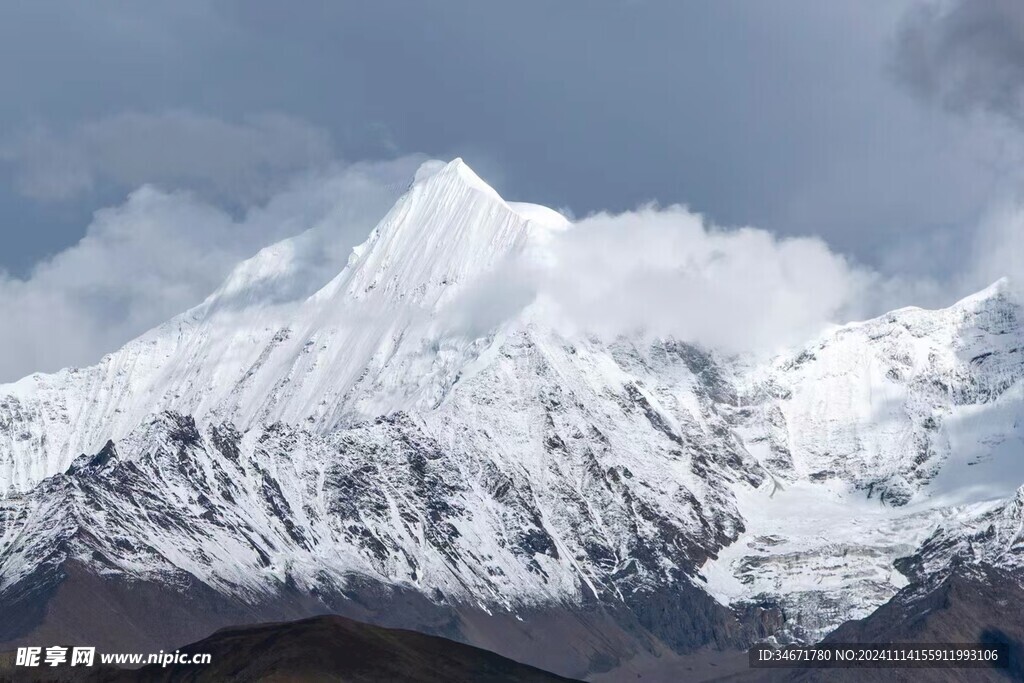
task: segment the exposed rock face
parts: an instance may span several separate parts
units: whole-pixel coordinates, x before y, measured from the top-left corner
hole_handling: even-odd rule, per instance
[[[1011,665],[1006,669],[930,669],[924,672],[931,681],[1006,681],[1024,679],[1024,622],[1018,610],[1007,608],[1024,600],[1024,594],[1019,575],[984,565],[966,565],[958,563],[940,578],[909,586],[865,619],[846,623],[827,637],[826,642],[845,643],[869,642],[954,643],[997,643],[1009,645]],[[840,676],[828,677],[822,671],[816,674],[806,673],[795,680],[857,680],[855,671],[843,671]],[[908,670],[875,670],[875,680],[886,681],[906,680]]]
[[[353,613],[351,602],[366,608],[354,614],[472,641],[485,611],[505,614],[551,624],[553,639],[569,628],[597,629],[605,640],[562,657],[552,668],[577,672],[614,665],[641,649],[673,648],[683,651],[709,644],[735,647],[770,634],[756,615],[740,620],[694,585],[694,569],[741,528],[721,483],[701,481],[715,454],[691,449],[633,383],[620,394],[586,398],[590,406],[604,406],[605,419],[594,417],[568,386],[532,387],[517,418],[539,424],[538,434],[516,446],[521,426],[487,418],[455,432],[456,416],[489,410],[480,394],[468,398],[476,407],[455,405],[420,418],[398,413],[324,436],[278,424],[244,436],[231,425],[214,425],[202,432],[191,417],[169,412],[157,416],[118,445],[108,444],[98,455],[78,457],[64,473],[46,479],[28,494],[6,500],[0,535],[5,541],[0,602],[36,618],[4,627],[7,644],[30,640],[57,626],[46,614],[74,599],[79,573],[96,572],[112,597],[111,621],[135,623],[134,633],[116,635],[163,647],[196,636],[196,627],[211,628],[261,616],[294,617],[308,610]],[[173,600],[173,590],[191,596],[189,629],[155,626],[116,587],[119,582],[151,597],[147,609]],[[647,459],[627,467],[626,435],[645,439]],[[509,341],[523,362],[539,365],[523,338]],[[492,645],[502,651],[524,646],[507,635]],[[397,609],[396,600],[409,593],[417,609]],[[472,380],[486,390],[492,380],[485,371]],[[580,626],[562,624],[558,611]],[[695,488],[681,486],[684,474]],[[86,609],[69,603],[64,611]]]
[[[1019,574],[985,565],[955,562],[944,573],[910,585],[865,618],[847,622],[824,638],[823,642],[835,644],[857,644],[904,643],[1001,644],[1009,647],[1009,668],[913,669],[749,669],[721,678],[738,683],[766,683],[832,681],[915,681],[960,682],[989,681],[999,683],[1024,679],[1024,620],[1013,606],[1024,600],[1024,593]]]

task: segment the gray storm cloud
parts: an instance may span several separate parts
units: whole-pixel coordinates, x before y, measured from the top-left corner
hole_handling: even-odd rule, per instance
[[[952,0],[920,4],[907,13],[898,33],[893,65],[900,80],[925,99],[934,101],[951,110],[961,112],[980,110],[1001,114],[1018,125],[1024,125],[1024,4],[1014,0]]]
[[[280,180],[297,172],[327,164],[334,158],[330,133],[299,119],[279,114],[254,115],[238,123],[188,111],[169,111],[154,113],[127,112],[79,124],[66,132],[38,126],[10,136],[0,147],[0,157],[14,167],[16,189],[26,196],[41,201],[69,200],[102,185],[132,189],[144,183],[191,188],[205,194],[246,202],[268,197]]]

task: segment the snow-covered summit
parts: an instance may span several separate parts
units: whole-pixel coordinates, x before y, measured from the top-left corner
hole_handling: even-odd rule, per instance
[[[317,295],[321,299],[336,296],[342,291],[348,300],[397,300],[422,305],[436,305],[448,299],[458,286],[472,280],[522,248],[529,236],[529,219],[519,214],[459,158],[436,170],[421,169],[414,184],[374,230],[367,241],[355,248],[347,269]]]
[[[202,304],[134,340],[91,367],[29,377],[10,385],[0,385],[0,491],[24,490],[43,477],[64,469],[78,453],[94,451],[110,438],[121,438],[156,410],[177,410],[200,419],[231,420],[244,427],[280,420],[328,429],[350,420],[419,405],[434,405],[481,347],[472,341],[449,337],[431,320],[434,313],[458,292],[547,232],[567,223],[555,211],[527,204],[508,204],[459,158],[449,163],[427,162],[408,190],[352,254],[347,266],[327,282],[317,282],[310,234],[299,235],[266,248],[234,269],[223,285]]]

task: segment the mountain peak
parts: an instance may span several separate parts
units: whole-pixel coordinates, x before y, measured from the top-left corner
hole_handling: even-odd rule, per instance
[[[432,160],[423,163],[416,172],[413,186],[430,182],[452,185],[460,185],[483,193],[499,201],[504,202],[499,193],[478,175],[460,156],[446,163],[438,160]]]
[[[520,249],[525,242],[531,217],[519,213],[485,182],[459,157],[447,163],[432,161],[421,165],[409,190],[382,220],[364,243],[356,247],[347,269],[317,296],[332,296],[343,293],[349,299],[385,298],[430,306],[447,299],[455,286],[473,279]]]

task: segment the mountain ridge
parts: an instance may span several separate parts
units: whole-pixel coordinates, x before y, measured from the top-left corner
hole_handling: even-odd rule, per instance
[[[288,271],[292,241],[270,247],[241,265],[206,302],[111,353],[98,364],[0,387],[0,609],[29,604],[38,618],[0,637],[8,645],[51,627],[46,610],[76,610],[65,582],[100,576],[117,610],[130,610],[131,585],[158,602],[175,593],[217,596],[203,624],[357,609],[356,617],[383,622],[398,599],[417,605],[404,625],[529,657],[530,627],[552,637],[567,630],[583,643],[575,653],[537,653],[541,667],[575,677],[614,669],[633,657],[745,646],[754,640],[811,641],[891,600],[914,576],[905,556],[931,557],[922,573],[938,572],[949,550],[1003,542],[962,530],[981,528],[994,503],[1010,497],[1024,480],[1012,453],[1024,440],[1024,332],[1019,305],[1003,282],[939,311],[908,308],[831,330],[756,368],[684,341],[566,333],[526,313],[474,335],[450,332],[440,312],[515,255],[527,253],[567,223],[548,209],[505,202],[461,161],[428,165],[335,278],[315,285]],[[163,634],[139,626],[140,638],[179,644],[200,635],[183,629]]]

